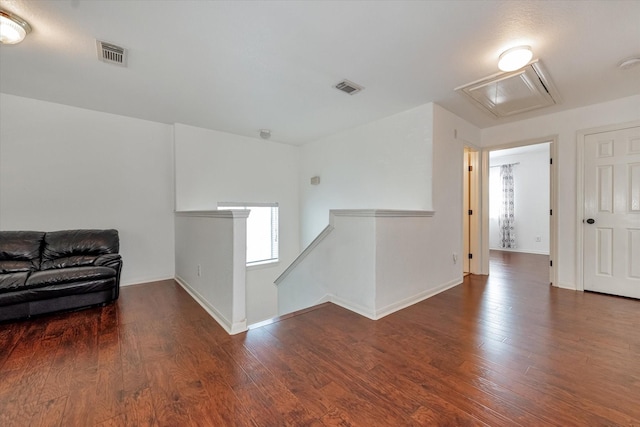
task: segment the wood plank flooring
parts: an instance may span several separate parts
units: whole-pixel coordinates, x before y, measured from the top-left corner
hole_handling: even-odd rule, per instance
[[[117,305],[0,325],[0,426],[415,426],[419,425],[488,426],[640,426],[640,301],[553,288],[548,285],[548,257],[513,253],[493,252],[491,277],[468,276],[462,285],[375,322],[330,304],[230,337],[173,280],[123,288]]]

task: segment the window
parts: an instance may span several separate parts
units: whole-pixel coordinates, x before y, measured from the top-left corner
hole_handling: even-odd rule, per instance
[[[247,221],[247,249],[246,258],[247,266],[265,264],[279,261],[278,229],[279,227],[278,214],[279,208],[277,203],[218,203],[218,210],[241,209],[251,210]]]

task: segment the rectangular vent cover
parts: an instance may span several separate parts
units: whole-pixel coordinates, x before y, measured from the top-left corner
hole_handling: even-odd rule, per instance
[[[468,97],[479,107],[497,118],[506,117],[545,107],[554,105],[560,102],[559,96],[552,83],[548,78],[546,73],[540,62],[536,60],[519,70],[513,72],[499,73],[454,89],[460,91]]]
[[[97,47],[98,59],[104,62],[121,66],[126,67],[127,63],[127,51],[125,48],[109,43],[97,40],[96,39]]]
[[[350,95],[353,95],[359,92],[365,88],[348,80],[343,80],[334,87]]]

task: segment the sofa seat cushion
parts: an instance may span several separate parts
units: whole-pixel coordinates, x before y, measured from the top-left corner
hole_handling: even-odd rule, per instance
[[[33,272],[27,280],[26,287],[31,288],[54,285],[59,285],[67,283],[90,281],[115,278],[117,273],[113,268],[99,266],[91,267],[76,267],[48,270]]]
[[[0,307],[14,304],[45,300],[62,297],[82,294],[86,294],[115,289],[117,286],[116,276],[111,278],[86,281],[72,282],[45,286],[23,290],[18,290],[11,292],[0,293]]]
[[[26,288],[26,282],[29,276],[29,271],[25,272],[20,272],[0,274],[0,293],[10,292]]]

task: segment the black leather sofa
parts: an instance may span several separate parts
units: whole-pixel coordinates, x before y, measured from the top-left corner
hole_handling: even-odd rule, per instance
[[[98,305],[104,305],[118,298],[122,263],[119,253],[119,238],[117,230],[67,230],[51,232],[25,231],[0,231],[0,321],[12,320],[65,310],[73,310]]]

